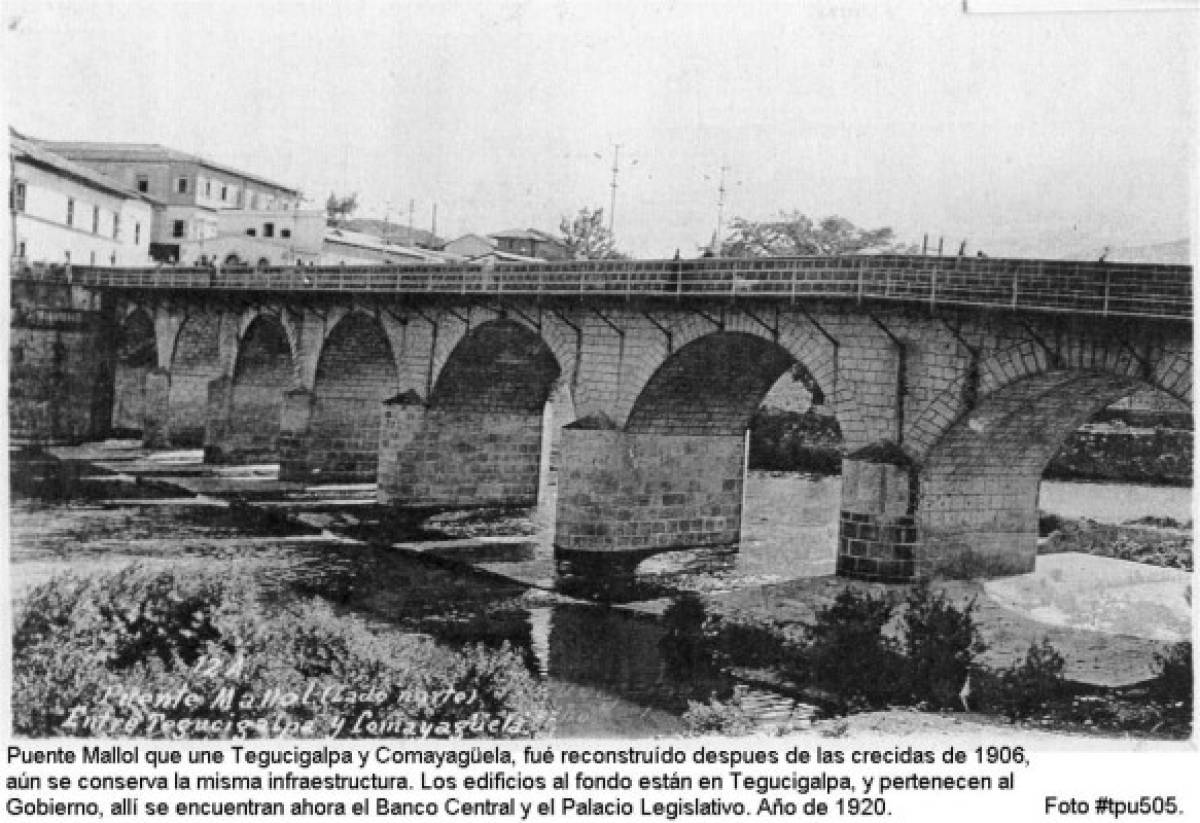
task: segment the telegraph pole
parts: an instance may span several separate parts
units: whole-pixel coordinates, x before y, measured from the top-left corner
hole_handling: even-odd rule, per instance
[[[726,174],[730,167],[726,164],[723,164],[720,169],[720,175],[718,209],[716,231],[714,238],[714,246],[719,244],[723,247],[722,233],[723,229],[723,215],[726,191]],[[710,250],[714,256],[718,253],[718,249],[714,248]]]
[[[618,185],[617,181],[619,170],[619,154],[620,144],[614,144],[614,149],[611,186],[610,207],[608,229],[611,235],[613,232],[615,213],[616,197]]]

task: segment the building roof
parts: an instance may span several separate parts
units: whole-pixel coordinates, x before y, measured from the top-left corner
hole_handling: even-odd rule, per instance
[[[381,238],[373,235],[336,228],[326,230],[324,237],[324,243],[336,244],[437,263],[460,259],[453,255],[424,249],[384,242]]]
[[[87,160],[121,162],[166,162],[193,163],[214,170],[241,177],[266,186],[298,196],[300,191],[260,176],[252,174],[194,155],[157,144],[113,143],[82,141],[57,141],[37,140],[39,144],[51,151],[79,160]]]
[[[488,237],[493,238],[521,240],[530,240],[538,242],[552,243],[558,245],[565,245],[562,239],[548,233],[532,228],[527,229],[513,229],[489,234]]]
[[[126,198],[140,200],[156,205],[158,201],[145,194],[127,187],[119,181],[84,165],[72,161],[46,148],[37,142],[22,136],[10,129],[10,153],[13,158],[46,168],[73,179],[77,182]]]

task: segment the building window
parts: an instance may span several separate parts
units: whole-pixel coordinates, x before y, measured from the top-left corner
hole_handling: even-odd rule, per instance
[[[26,258],[26,241],[23,240],[18,242],[18,257],[22,259]]]
[[[257,230],[252,227],[245,230],[245,234],[248,236],[255,237],[257,234]]]
[[[96,253],[93,249],[89,255],[89,265],[95,266],[96,262]]]
[[[188,190],[188,177],[179,177],[177,181],[177,192],[180,194],[186,194]]]
[[[228,197],[228,188],[226,185],[222,185],[221,188],[220,198],[223,202],[227,201]]]
[[[113,213],[113,225],[112,234],[113,238],[119,240],[120,238],[120,218],[118,213]]]
[[[136,187],[138,192],[147,193],[149,190],[149,179],[147,175],[137,175],[136,180]]]
[[[212,181],[205,181],[205,197],[211,197],[212,191]]]
[[[183,238],[185,235],[185,220],[174,220],[172,228],[172,236],[175,238]]]
[[[263,228],[263,237],[268,238],[274,237],[274,228],[275,228],[273,223],[264,223]]]
[[[92,234],[99,234],[100,216],[100,208],[97,206],[93,206]]]
[[[291,230],[288,228],[281,228],[280,234],[282,238],[291,238]]]
[[[140,244],[140,223],[135,223],[134,244],[136,246]]]
[[[74,218],[75,202],[73,198],[68,198],[67,205],[67,215],[66,220],[67,226],[74,226]]]
[[[26,182],[18,180],[13,182],[10,198],[10,208],[17,212],[24,212],[26,200]]]

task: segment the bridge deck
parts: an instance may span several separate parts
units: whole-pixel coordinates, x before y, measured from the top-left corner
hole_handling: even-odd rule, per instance
[[[213,290],[304,293],[344,293],[598,297],[765,300],[849,299],[943,306],[978,307],[1087,315],[1191,320],[1192,316],[1192,267],[1046,260],[883,255],[788,258],[554,262],[488,267],[477,265],[289,267],[261,268],[117,268],[95,267],[17,272],[17,276],[70,280],[77,285],[120,290]]]

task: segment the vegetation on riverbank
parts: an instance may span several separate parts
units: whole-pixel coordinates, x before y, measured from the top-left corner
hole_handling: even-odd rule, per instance
[[[692,659],[712,660],[712,666],[757,669],[763,677],[778,677],[778,686],[834,716],[899,707],[934,712],[970,712],[997,716],[1032,727],[1175,738],[1191,736],[1192,656],[1191,643],[1179,643],[1158,656],[1156,676],[1150,682],[1131,687],[1106,689],[1073,683],[1064,678],[1064,657],[1045,639],[1030,646],[1022,658],[1005,667],[989,668],[978,659],[986,647],[976,626],[974,601],[958,606],[928,585],[918,585],[903,599],[895,592],[876,593],[847,588],[803,627],[783,626],[766,621],[751,624],[704,616],[703,606],[684,609],[693,632]],[[753,730],[753,721],[736,692],[692,704],[684,718],[692,734],[741,734]],[[681,613],[668,612],[666,618],[678,621]]]
[[[31,590],[17,606],[13,630],[12,726],[18,735],[195,739],[242,737],[339,737],[526,738],[549,732],[554,719],[545,687],[529,672],[520,654],[508,647],[448,649],[421,637],[376,631],[358,618],[338,613],[322,598],[268,598],[248,576],[223,569],[185,575],[133,565],[94,578],[63,574]]]
[[[1039,554],[1075,552],[1136,562],[1144,564],[1190,571],[1194,569],[1192,526],[1191,522],[1181,523],[1169,518],[1144,518],[1119,525],[1104,524],[1085,519],[1070,519],[1043,512],[1039,519],[1039,532],[1043,539],[1039,547]]]

